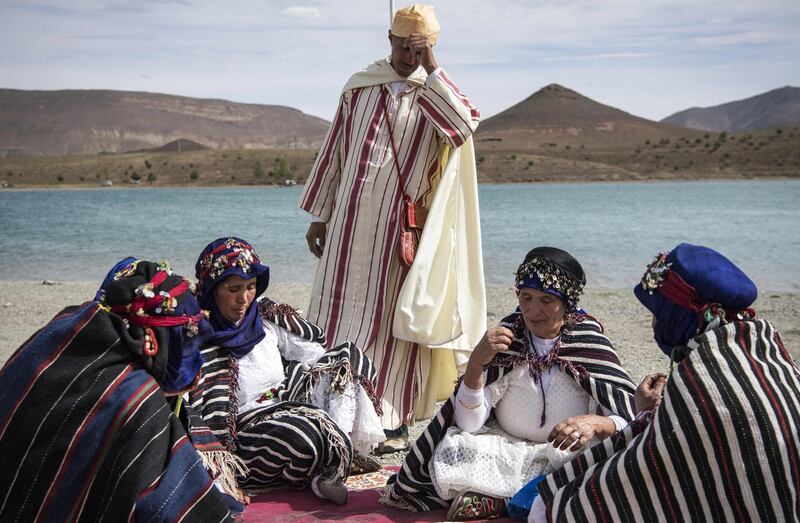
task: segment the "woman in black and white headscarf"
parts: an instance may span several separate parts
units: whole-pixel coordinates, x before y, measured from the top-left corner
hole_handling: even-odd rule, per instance
[[[633,385],[599,322],[577,306],[586,280],[580,264],[565,251],[550,247],[539,247],[530,251],[516,273],[517,310],[488,331],[471,355],[466,372],[455,395],[447,401],[409,455],[402,470],[391,479],[384,500],[387,504],[417,510],[430,510],[450,505],[449,519],[485,518],[502,512],[506,500],[530,480],[548,473],[570,459],[592,441],[601,440],[614,433],[633,417]]]

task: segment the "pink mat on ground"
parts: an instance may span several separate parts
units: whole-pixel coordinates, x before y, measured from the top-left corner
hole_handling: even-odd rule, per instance
[[[262,493],[252,498],[252,502],[246,509],[244,515],[244,523],[294,523],[331,522],[389,523],[436,522],[446,521],[446,510],[417,513],[397,509],[383,505],[378,502],[380,489],[388,478],[399,467],[388,467],[382,471],[349,478],[347,483],[350,491],[348,504],[338,506],[319,499],[309,489],[301,491],[282,489]],[[491,520],[497,522],[511,522],[508,518]]]

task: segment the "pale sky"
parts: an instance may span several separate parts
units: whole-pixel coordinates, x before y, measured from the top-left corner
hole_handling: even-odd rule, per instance
[[[37,89],[108,89],[146,91],[253,103],[286,105],[331,120],[341,87],[352,72],[388,54],[389,1],[377,0],[60,0],[0,0],[0,88]],[[487,118],[507,108],[549,83],[559,83],[603,103],[655,121],[689,107],[718,105],[788,85],[800,86],[800,0],[543,0],[431,0],[443,28],[435,52],[438,61]],[[396,0],[396,9],[408,3]]]

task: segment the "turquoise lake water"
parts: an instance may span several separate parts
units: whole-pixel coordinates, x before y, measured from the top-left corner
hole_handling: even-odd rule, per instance
[[[575,255],[586,269],[589,286],[616,289],[632,287],[657,251],[671,248],[682,241],[710,246],[730,257],[754,279],[761,290],[800,291],[800,180],[772,181],[719,181],[646,183],[481,185],[480,196],[484,262],[487,284],[511,284],[515,268],[529,249],[540,244],[561,247]],[[316,259],[309,253],[304,239],[309,217],[296,207],[301,188],[48,190],[7,190],[0,192],[0,280],[99,281],[112,264],[126,255],[169,260],[176,270],[191,277],[196,257],[208,241],[231,234],[249,240],[271,268],[273,281],[312,282]]]

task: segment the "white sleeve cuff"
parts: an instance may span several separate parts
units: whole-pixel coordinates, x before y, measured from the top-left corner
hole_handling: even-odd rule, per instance
[[[427,76],[425,83],[425,87],[430,87],[432,82],[437,78],[439,77],[439,74],[444,70],[440,67],[437,67],[434,71]]]
[[[486,398],[486,394],[490,390],[483,388],[477,390],[468,388],[462,383],[456,396],[454,415],[454,420],[456,424],[462,431],[473,432],[479,429],[486,421],[489,416],[491,409],[490,403]]]
[[[624,429],[628,424],[628,422],[623,418],[617,415],[612,414],[608,416],[614,423],[618,432]]]
[[[326,223],[326,221],[319,217],[314,215],[311,215],[311,223]]]
[[[457,394],[457,399],[461,404],[467,408],[477,408],[483,404],[485,395],[483,386],[479,389],[471,389],[462,382]]]

